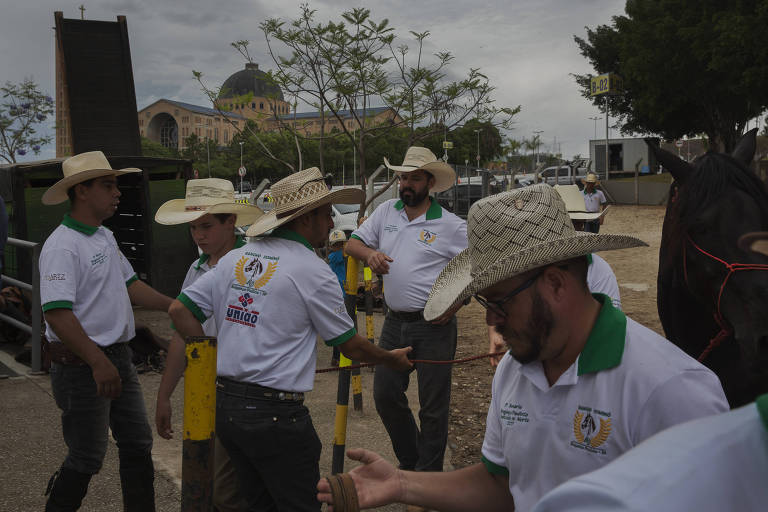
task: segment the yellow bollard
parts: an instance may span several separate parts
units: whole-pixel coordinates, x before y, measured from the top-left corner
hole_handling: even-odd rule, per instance
[[[182,472],[182,512],[206,512],[212,510],[214,461],[215,417],[216,405],[216,361],[217,341],[216,337],[187,337],[185,348],[187,364],[184,375],[184,410]]]
[[[365,296],[366,320],[366,328],[367,338],[369,342],[374,343],[374,330],[373,307],[372,282],[372,270],[366,265],[364,268]]]

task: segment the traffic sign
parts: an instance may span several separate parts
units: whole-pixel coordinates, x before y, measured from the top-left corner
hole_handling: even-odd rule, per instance
[[[453,142],[451,141],[443,141],[442,145],[443,149],[453,149]]]
[[[610,73],[597,76],[591,78],[590,87],[591,96],[604,95],[604,94],[611,95],[615,95],[620,94],[623,88],[622,78],[617,75]]]
[[[681,139],[677,139],[675,143],[676,147],[681,148],[683,145],[684,141]]]
[[[246,174],[246,168],[245,166],[241,166],[238,170],[238,174],[240,177],[244,177]]]

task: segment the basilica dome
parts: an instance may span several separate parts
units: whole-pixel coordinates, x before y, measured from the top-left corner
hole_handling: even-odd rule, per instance
[[[264,97],[262,98],[274,97],[280,100],[284,100],[281,89],[276,84],[270,83],[266,77],[266,73],[258,69],[258,64],[250,62],[245,64],[245,69],[238,71],[230,76],[223,84],[219,99],[245,95],[251,93],[256,97]]]

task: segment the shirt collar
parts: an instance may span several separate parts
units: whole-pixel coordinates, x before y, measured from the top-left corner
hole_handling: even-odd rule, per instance
[[[612,305],[612,301],[605,294],[593,294],[593,296],[602,306],[596,322],[578,359],[578,375],[589,373],[594,373],[616,367],[621,363],[625,345],[627,322],[626,316]]]
[[[433,220],[438,219],[442,217],[442,208],[438,202],[434,198],[430,197],[430,206],[426,212],[425,220]],[[404,210],[404,204],[402,200],[397,200],[393,205],[395,209],[400,210]]]
[[[298,242],[306,246],[309,250],[314,252],[313,248],[306,238],[296,232],[286,228],[281,227],[274,229],[270,236]]]
[[[78,221],[73,218],[68,213],[63,216],[62,225],[82,233],[86,235],[91,236],[98,231],[98,227],[91,226]]]
[[[198,260],[197,265],[196,263],[195,269],[198,270],[210,259],[210,255],[203,253]],[[246,242],[243,236],[237,235],[235,243],[233,249],[237,249],[244,246]]]

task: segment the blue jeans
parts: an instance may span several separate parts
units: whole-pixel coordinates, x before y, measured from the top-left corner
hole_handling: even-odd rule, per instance
[[[106,354],[119,372],[122,382],[122,393],[117,399],[110,399],[97,395],[97,389],[90,366],[75,366],[52,363],[50,369],[51,381],[55,400],[62,413],[63,438],[68,448],[68,453],[62,466],[80,473],[94,475],[101,469],[108,442],[108,429],[111,428],[118,447],[121,461],[126,460],[146,459],[151,453],[153,439],[135,366],[132,362],[132,352],[125,342]]]
[[[417,362],[411,370],[399,372],[380,365],[376,367],[374,378],[374,397],[376,408],[389,435],[401,468],[419,471],[442,471],[445,448],[447,443],[452,367],[447,365],[422,364]],[[410,355],[411,359],[450,360],[456,355],[457,325],[455,317],[445,325],[434,325],[422,320],[406,323],[387,315],[385,319],[379,344],[382,349],[388,350],[412,346],[413,350]],[[419,414],[420,430],[416,424],[405,393],[408,387],[410,374],[415,369],[417,373],[420,409]]]
[[[235,469],[242,493],[251,511],[319,511],[321,506],[316,497],[316,485],[319,479],[319,463],[321,444],[315,430],[308,410],[300,401],[279,401],[238,396],[217,389],[216,406],[216,431],[219,439],[226,449]]]

